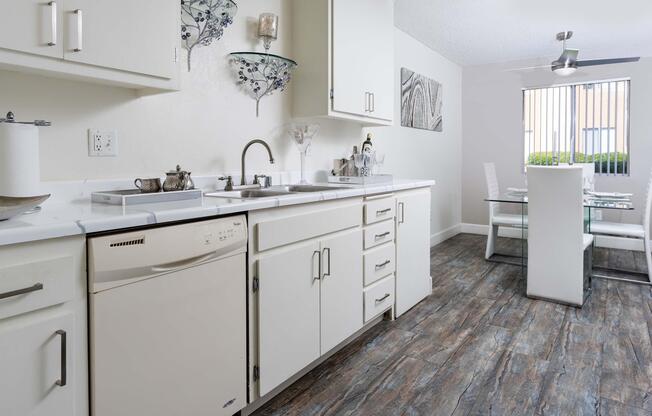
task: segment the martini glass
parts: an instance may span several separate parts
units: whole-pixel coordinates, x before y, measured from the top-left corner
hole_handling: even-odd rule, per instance
[[[308,183],[305,176],[306,155],[311,145],[312,140],[319,130],[319,124],[308,124],[292,123],[289,128],[288,133],[295,143],[300,153],[301,175],[300,184],[306,184]]]

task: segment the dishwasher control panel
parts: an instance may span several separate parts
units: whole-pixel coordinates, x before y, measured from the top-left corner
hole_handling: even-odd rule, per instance
[[[197,263],[246,252],[248,235],[246,215],[228,217],[116,234],[89,238],[88,242],[89,284],[89,291],[98,291],[143,279],[158,273],[171,271],[178,267],[189,267]]]
[[[200,234],[205,245],[216,245],[218,248],[224,246],[229,246],[235,243],[245,241],[247,240],[247,232],[246,221],[244,217],[239,216],[227,221],[225,219],[218,222],[199,223],[197,224],[202,224]]]

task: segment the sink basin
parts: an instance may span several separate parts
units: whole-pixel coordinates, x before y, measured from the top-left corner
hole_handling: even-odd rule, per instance
[[[260,190],[257,189],[253,190],[224,191],[210,193],[206,193],[205,196],[210,197],[230,198],[239,199],[255,199],[287,195],[291,194],[291,192],[279,190]]]
[[[275,189],[281,189],[286,192],[295,193],[293,192],[302,193],[317,192],[338,190],[343,189],[349,189],[344,187],[327,186],[317,185],[282,185],[280,186],[274,186]]]

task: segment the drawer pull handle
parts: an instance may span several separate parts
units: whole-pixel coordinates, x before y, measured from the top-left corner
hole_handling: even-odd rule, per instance
[[[385,301],[386,299],[390,297],[390,293],[386,293],[384,296],[378,299],[375,299],[375,302],[378,303]]]
[[[385,232],[381,234],[377,234],[375,235],[375,239],[381,239],[388,236],[389,234],[390,236],[390,232],[388,231],[389,232]]]
[[[390,208],[386,208],[388,209],[378,210],[376,211],[376,215],[379,216],[379,215],[383,215],[391,211],[392,209]]]
[[[60,362],[61,368],[60,379],[56,381],[56,385],[61,386],[61,387],[66,386],[67,382],[67,335],[66,331],[62,330],[57,330],[55,333],[61,337],[61,355]]]
[[[33,285],[33,286],[16,290],[0,294],[0,299],[4,299],[21,295],[36,291],[42,290],[43,288],[43,284],[41,283],[37,283]]]
[[[73,49],[74,52],[81,52],[83,49],[83,12],[81,9],[77,9],[73,12],[77,17],[77,45],[78,46]]]
[[[386,260],[386,261],[380,264],[375,265],[375,269],[377,270],[385,267],[392,262],[390,260]]]
[[[46,44],[49,46],[55,46],[57,43],[57,5],[56,1],[50,1],[48,4],[51,10],[51,41]]]
[[[317,256],[317,274],[315,277],[313,274],[313,283],[315,279],[316,280],[321,280],[322,266],[321,256],[321,251],[317,250],[313,252],[312,260],[313,270],[314,272],[314,268],[315,256]]]
[[[325,258],[326,256],[326,252],[328,252],[328,261],[327,259],[328,272],[323,271],[323,278],[325,278],[327,276],[331,277],[331,252],[330,248],[327,247],[323,249],[322,254],[322,258]]]

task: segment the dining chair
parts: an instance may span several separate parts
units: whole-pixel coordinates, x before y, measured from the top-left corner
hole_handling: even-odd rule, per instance
[[[582,167],[530,166],[528,170],[528,251],[527,296],[578,306],[583,305],[586,292],[590,284],[592,261],[592,249],[593,235],[584,233],[583,185]]]
[[[485,259],[489,259],[495,252],[495,247],[499,231],[499,227],[527,227],[528,220],[527,216],[504,213],[500,212],[500,204],[497,202],[489,202],[489,227],[485,255]],[[498,198],[500,194],[499,186],[496,171],[495,164],[491,162],[486,162],[484,166],[488,198],[493,199]]]
[[[636,239],[643,239],[644,247],[646,258],[648,277],[648,281],[652,283],[652,257],[650,241],[650,224],[652,212],[652,171],[651,171],[647,189],[645,208],[642,224],[621,223],[605,221],[591,221],[590,226],[590,232],[594,235],[604,235]]]

